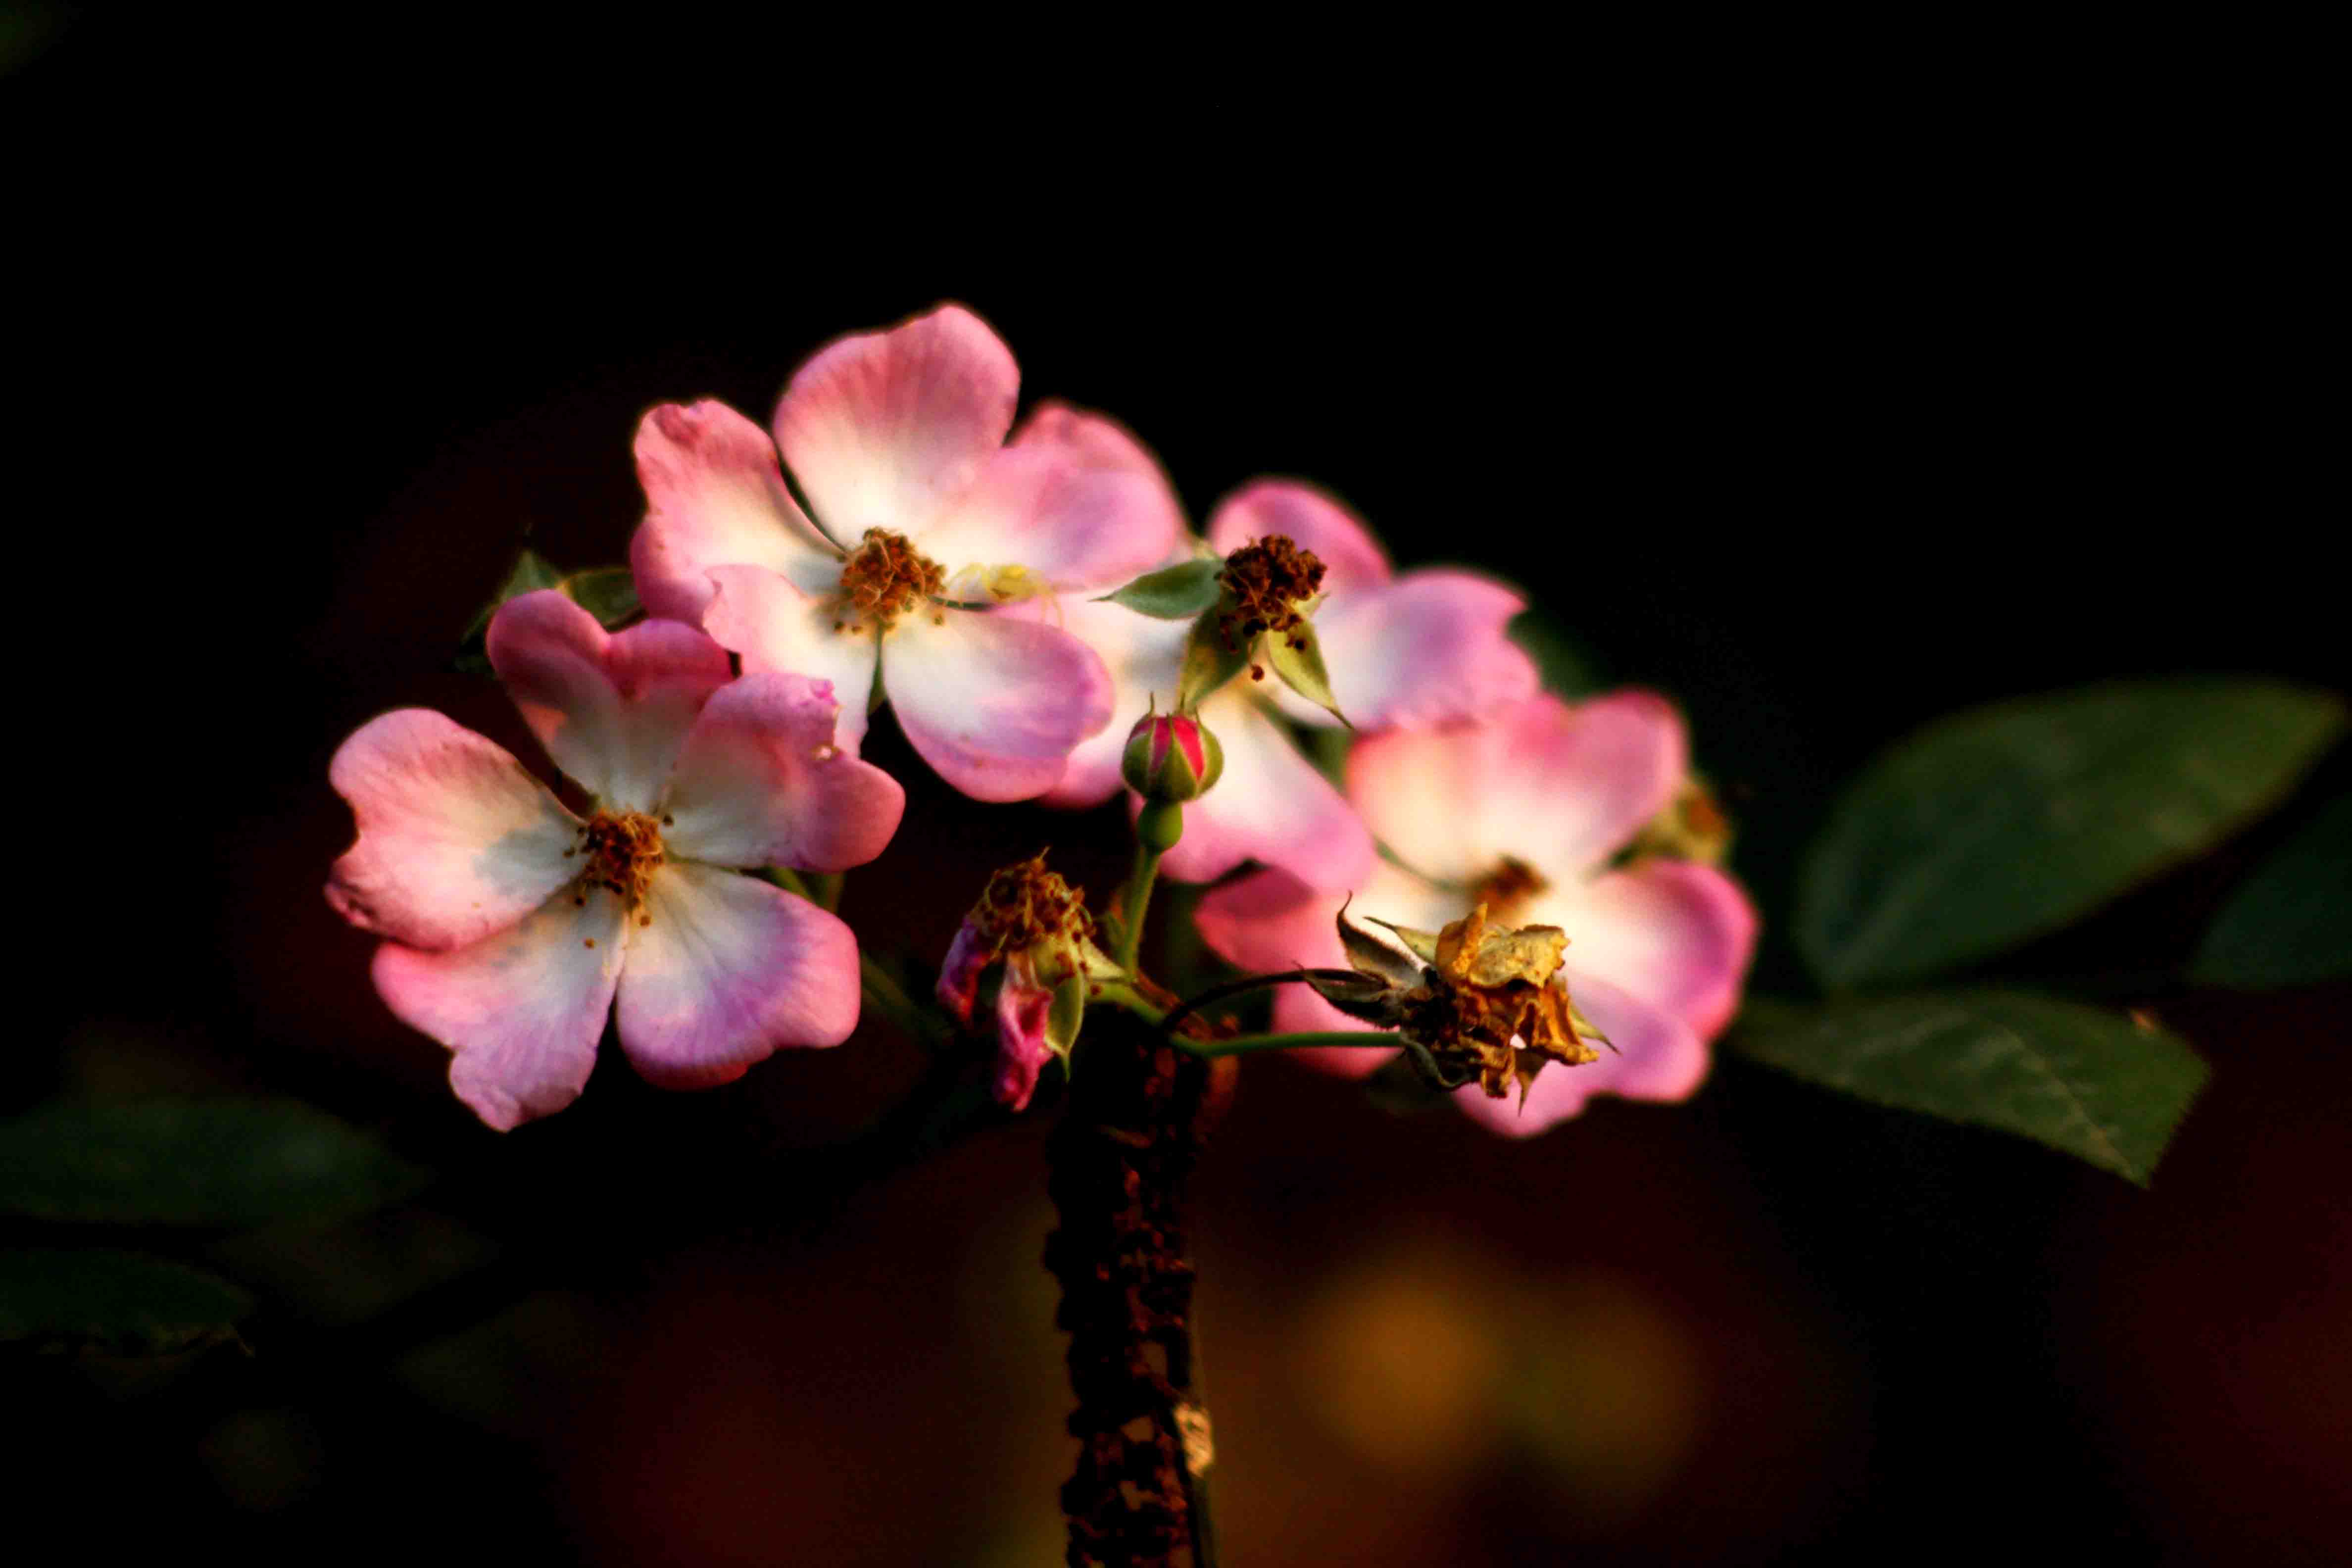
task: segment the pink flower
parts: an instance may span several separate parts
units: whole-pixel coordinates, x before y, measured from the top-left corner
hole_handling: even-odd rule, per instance
[[[998,1056],[991,1090],[999,1102],[1016,1112],[1027,1108],[1045,1062],[1057,1056],[1066,1062],[1083,1021],[1088,982],[1124,978],[1126,973],[1093,942],[1094,926],[1080,892],[1046,868],[1043,855],[1003,868],[993,875],[951,942],[934,992],[940,1003],[959,1022],[970,1026],[982,973],[992,963],[1003,965],[997,1002]]]
[[[502,1131],[569,1104],[583,1086],[616,998],[620,1043],[636,1069],[656,1084],[684,1089],[730,1081],[782,1046],[835,1046],[857,1022],[860,989],[856,939],[836,917],[735,868],[845,868],[874,858],[896,831],[904,793],[884,772],[843,753],[833,741],[837,704],[825,682],[769,673],[730,680],[726,651],[692,626],[656,619],[612,636],[561,592],[541,591],[508,602],[490,626],[488,654],[530,727],[559,767],[594,798],[584,822],[499,745],[429,710],[396,710],[363,725],[336,752],[330,779],[356,814],[358,840],[335,865],[327,898],[354,925],[386,937],[372,965],[376,989],[397,1016],[452,1048],[451,1085],[487,1124]]]
[[[1283,535],[1323,562],[1322,601],[1312,618],[1339,708],[1360,731],[1421,727],[1491,711],[1532,696],[1539,682],[1531,660],[1505,635],[1508,621],[1526,606],[1518,594],[1483,577],[1452,569],[1423,569],[1398,575],[1362,524],[1336,502],[1301,483],[1262,479],[1226,500],[1211,520],[1209,543],[1225,555],[1256,540]],[[1182,881],[1210,881],[1248,860],[1283,868],[1316,886],[1351,886],[1370,874],[1376,856],[1357,813],[1294,745],[1278,717],[1325,726],[1338,721],[1273,679],[1254,681],[1244,674],[1200,703],[1197,716],[1223,745],[1225,766],[1217,786],[1186,807],[1183,837],[1160,863],[1161,873]],[[1064,602],[1061,623],[1101,655],[1114,689],[1112,727],[1073,751],[1068,773],[1043,799],[1050,805],[1089,807],[1118,791],[1122,736],[1150,707],[1172,710],[1189,623],[1145,617],[1116,604]],[[1139,451],[1125,460],[1157,479],[1157,468]],[[1155,566],[1187,558],[1181,544]]]
[[[1034,797],[1058,782],[1073,746],[1108,724],[1110,688],[1100,662],[1083,644],[1038,617],[991,613],[990,606],[1117,585],[1164,557],[1183,526],[1171,497],[1130,472],[1079,460],[1057,443],[1004,444],[1018,396],[1018,371],[1007,347],[971,311],[948,304],[887,331],[847,336],[822,350],[796,372],[775,411],[774,439],[718,401],[656,406],[641,423],[635,449],[649,510],[631,548],[638,592],[651,613],[694,622],[743,657],[745,669],[789,671],[831,681],[843,699],[839,743],[856,752],[879,681],[913,747],[954,786],[981,800]],[[783,485],[779,449],[816,515],[813,523]]]
[[[1570,938],[1561,973],[1575,1005],[1613,1045],[1591,1065],[1549,1069],[1538,1077],[1524,1109],[1472,1092],[1456,1096],[1465,1111],[1504,1133],[1529,1135],[1576,1114],[1594,1092],[1671,1101],[1692,1094],[1708,1069],[1707,1042],[1731,1019],[1753,949],[1757,919],[1744,893],[1727,876],[1706,865],[1649,858],[1611,870],[1611,859],[1673,800],[1688,769],[1683,722],[1668,702],[1650,693],[1622,692],[1574,706],[1539,696],[1484,724],[1391,733],[1360,742],[1349,758],[1349,795],[1399,865],[1383,858],[1354,889],[1311,884],[1283,868],[1265,870],[1208,894],[1197,914],[1207,944],[1231,962],[1255,972],[1344,963],[1333,917],[1352,890],[1352,915],[1434,931],[1484,901],[1498,922],[1559,926]],[[1273,1027],[1283,1032],[1364,1028],[1299,984],[1278,993]],[[1301,1054],[1342,1073],[1369,1073],[1385,1058],[1382,1052],[1336,1047]]]

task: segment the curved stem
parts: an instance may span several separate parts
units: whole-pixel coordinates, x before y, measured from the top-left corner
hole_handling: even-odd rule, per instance
[[[1162,1028],[1172,1033],[1178,1025],[1199,1010],[1233,996],[1290,983],[1304,982],[1318,978],[1335,980],[1355,978],[1358,973],[1349,969],[1324,968],[1301,968],[1244,977],[1213,986],[1182,1002],[1161,1019]]]
[[[1102,982],[1090,989],[1090,1001],[1118,1007],[1136,1015],[1148,1023],[1160,1024],[1171,1015],[1127,982],[1114,980]]]
[[[1339,1047],[1395,1048],[1399,1042],[1394,1033],[1383,1030],[1354,1030],[1259,1034],[1210,1041],[1179,1037],[1172,1043],[1193,1056],[1209,1058],[1306,1047]]]
[[[1132,868],[1120,908],[1120,935],[1117,959],[1121,967],[1133,973],[1139,960],[1145,914],[1155,881],[1160,853],[1149,847],[1139,836]]]
[[[909,1036],[937,1048],[953,1035],[946,1020],[911,998],[890,973],[867,954],[860,951],[861,992],[864,1002],[887,1016]]]

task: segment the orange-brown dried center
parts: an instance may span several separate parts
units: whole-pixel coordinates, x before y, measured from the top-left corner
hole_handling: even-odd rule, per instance
[[[1282,633],[1297,626],[1304,618],[1299,606],[1316,597],[1327,571],[1324,563],[1310,552],[1300,549],[1286,536],[1269,535],[1231,553],[1218,577],[1233,605],[1224,617],[1224,627],[1239,647],[1262,632]]]
[[[1002,868],[992,875],[970,917],[1001,953],[1021,952],[1052,938],[1089,939],[1094,931],[1093,921],[1084,906],[1084,895],[1046,867],[1043,855]]]
[[[1507,855],[1472,889],[1471,903],[1486,905],[1493,918],[1499,923],[1507,923],[1510,917],[1530,900],[1548,890],[1550,884],[1528,863]]]
[[[657,820],[645,814],[598,812],[585,826],[574,852],[584,858],[583,884],[606,888],[617,894],[631,911],[640,911],[656,868],[665,861],[665,852]],[[649,922],[640,912],[640,924]]]
[[[885,530],[869,529],[845,563],[840,586],[840,615],[835,629],[853,632],[865,624],[887,628],[901,615],[936,595],[945,584],[944,569],[915,550],[903,535]]]

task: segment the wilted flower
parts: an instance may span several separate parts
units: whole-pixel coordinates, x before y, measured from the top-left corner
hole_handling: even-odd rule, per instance
[[[1490,712],[1532,696],[1538,681],[1531,661],[1505,634],[1525,602],[1512,590],[1467,572],[1425,568],[1398,575],[1362,524],[1337,502],[1301,483],[1265,480],[1249,485],[1220,505],[1210,524],[1209,543],[1225,558],[1237,653],[1266,648],[1307,619],[1332,704],[1360,732],[1430,725]],[[1197,702],[1197,714],[1223,742],[1226,767],[1217,789],[1187,812],[1184,838],[1161,863],[1161,873],[1181,880],[1210,881],[1248,859],[1283,868],[1314,886],[1360,886],[1375,865],[1371,840],[1353,809],[1293,744],[1277,716],[1328,726],[1341,720],[1296,691],[1262,658],[1241,662],[1226,683]],[[1118,604],[1064,601],[1061,623],[1101,654],[1115,689],[1114,710],[1120,718],[1175,707],[1192,624],[1139,615]],[[1087,807],[1119,788],[1118,742],[1107,734],[1076,748],[1065,779],[1044,797],[1047,804]],[[1123,456],[1133,470],[1158,479],[1158,470],[1139,449]],[[1191,552],[1179,548],[1155,565],[1185,561]]]
[[[1548,695],[1517,706],[1486,723],[1384,734],[1357,742],[1348,761],[1349,795],[1389,853],[1354,889],[1353,909],[1409,929],[1437,931],[1482,904],[1498,925],[1558,927],[1569,940],[1557,975],[1613,1049],[1572,1072],[1548,1073],[1531,1087],[1522,1114],[1474,1095],[1461,1101],[1470,1113],[1506,1132],[1532,1133],[1576,1113],[1593,1092],[1678,1100],[1694,1091],[1708,1068],[1707,1041],[1729,1021],[1754,945],[1755,914],[1737,884],[1713,867],[1654,856],[1615,864],[1617,856],[1675,799],[1689,772],[1682,721],[1663,698],[1629,691],[1570,706]],[[1310,883],[1286,868],[1270,868],[1210,892],[1196,917],[1207,943],[1228,960],[1255,971],[1331,964],[1346,955],[1332,921],[1351,889]],[[1301,985],[1278,995],[1273,1026],[1289,1032],[1362,1026]],[[1380,1065],[1379,1053],[1339,1048],[1301,1054],[1341,1072],[1367,1072]]]
[[[354,809],[359,838],[335,866],[327,897],[352,923],[386,937],[372,965],[376,989],[401,1019],[453,1048],[452,1087],[488,1124],[502,1130],[564,1107],[581,1091],[616,997],[620,1045],[644,1077],[670,1088],[727,1082],[780,1047],[838,1045],[858,1019],[859,979],[856,938],[835,916],[734,868],[845,868],[874,858],[891,837],[904,805],[898,784],[834,744],[836,702],[825,682],[772,673],[731,680],[725,650],[689,626],[656,620],[612,636],[561,592],[541,591],[508,602],[489,626],[488,656],[532,730],[559,766],[594,798],[587,818],[575,816],[501,747],[429,710],[397,710],[363,725],[336,752],[330,780]]]
[[[996,871],[955,935],[938,982],[938,998],[960,1020],[969,1025],[982,973],[992,963],[1005,965],[997,1003],[1000,1055],[992,1088],[998,1100],[1016,1111],[1026,1108],[1045,1061],[1055,1055],[1066,1059],[1079,1032],[1090,982],[1124,977],[1126,973],[1092,941],[1094,927],[1080,893],[1046,867],[1043,854]]]
[[[887,331],[843,337],[797,371],[775,411],[774,439],[717,401],[655,407],[638,429],[635,452],[649,509],[631,549],[639,594],[651,613],[694,621],[743,657],[746,669],[792,671],[832,681],[844,702],[840,743],[856,752],[880,680],[912,746],[955,787],[983,801],[1026,799],[1058,782],[1072,747],[1109,722],[1111,689],[1098,657],[1042,617],[994,613],[994,607],[1116,584],[1163,558],[1183,529],[1165,488],[1053,439],[1004,445],[1018,395],[1018,371],[1007,347],[971,312],[949,304]],[[779,449],[816,517],[812,523],[782,483]]]

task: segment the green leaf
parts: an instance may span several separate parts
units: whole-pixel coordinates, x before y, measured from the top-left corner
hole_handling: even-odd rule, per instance
[[[1582,645],[1566,633],[1554,619],[1539,611],[1529,610],[1514,618],[1508,629],[1508,637],[1534,660],[1540,674],[1544,689],[1564,697],[1580,697],[1597,692],[1604,687],[1597,658]]]
[[[619,627],[640,613],[642,606],[636,593],[631,570],[624,567],[603,567],[573,573],[556,585],[590,613],[608,630]]]
[[[493,673],[486,653],[487,631],[499,606],[522,594],[562,585],[562,575],[553,565],[527,547],[520,552],[509,574],[489,601],[483,606],[461,637],[454,666],[462,673],[487,675]]]
[[[1113,593],[1094,601],[1116,603],[1157,619],[1176,620],[1193,618],[1216,605],[1222,593],[1217,578],[1224,564],[1221,559],[1210,557],[1190,561],[1141,575]]]
[[[160,1349],[225,1331],[253,1309],[253,1299],[234,1286],[208,1273],[144,1255],[106,1248],[0,1250],[0,1340],[56,1336],[113,1342],[131,1341]]]
[[[1812,1008],[1752,1002],[1729,1039],[1733,1050],[1798,1076],[1883,1104],[2022,1134],[2144,1185],[2208,1073],[2188,1044],[2160,1028],[2077,1004],[1993,989],[1836,1000]]]
[[[1178,713],[1192,712],[1200,701],[1226,684],[1251,661],[1248,647],[1229,647],[1221,612],[1222,601],[1196,617],[1185,647],[1175,702]]]
[[[1266,634],[1265,642],[1268,661],[1276,674],[1297,693],[1328,710],[1344,725],[1349,724],[1336,704],[1319,647],[1319,640],[1311,623],[1302,620],[1289,630]]]
[[[2263,862],[2243,880],[2207,932],[2191,964],[2192,978],[2208,984],[2257,989],[2316,983],[2352,974],[2352,795],[2324,806],[2319,816]]]
[[[282,1223],[320,1224],[374,1209],[406,1196],[423,1185],[425,1173],[392,1155],[355,1129],[320,1111],[294,1102],[226,1100],[154,1100],[115,1103],[54,1102],[0,1125],[0,1211],[67,1223],[171,1225],[245,1229]]]
[[[1805,858],[1794,918],[1794,938],[1815,972],[1832,987],[1910,980],[1950,971],[2063,926],[2156,874],[2206,849],[2276,803],[2343,730],[2343,708],[2328,694],[2269,679],[2204,679],[2105,684],[1971,710],[1933,723],[1879,757],[1846,792]]]

